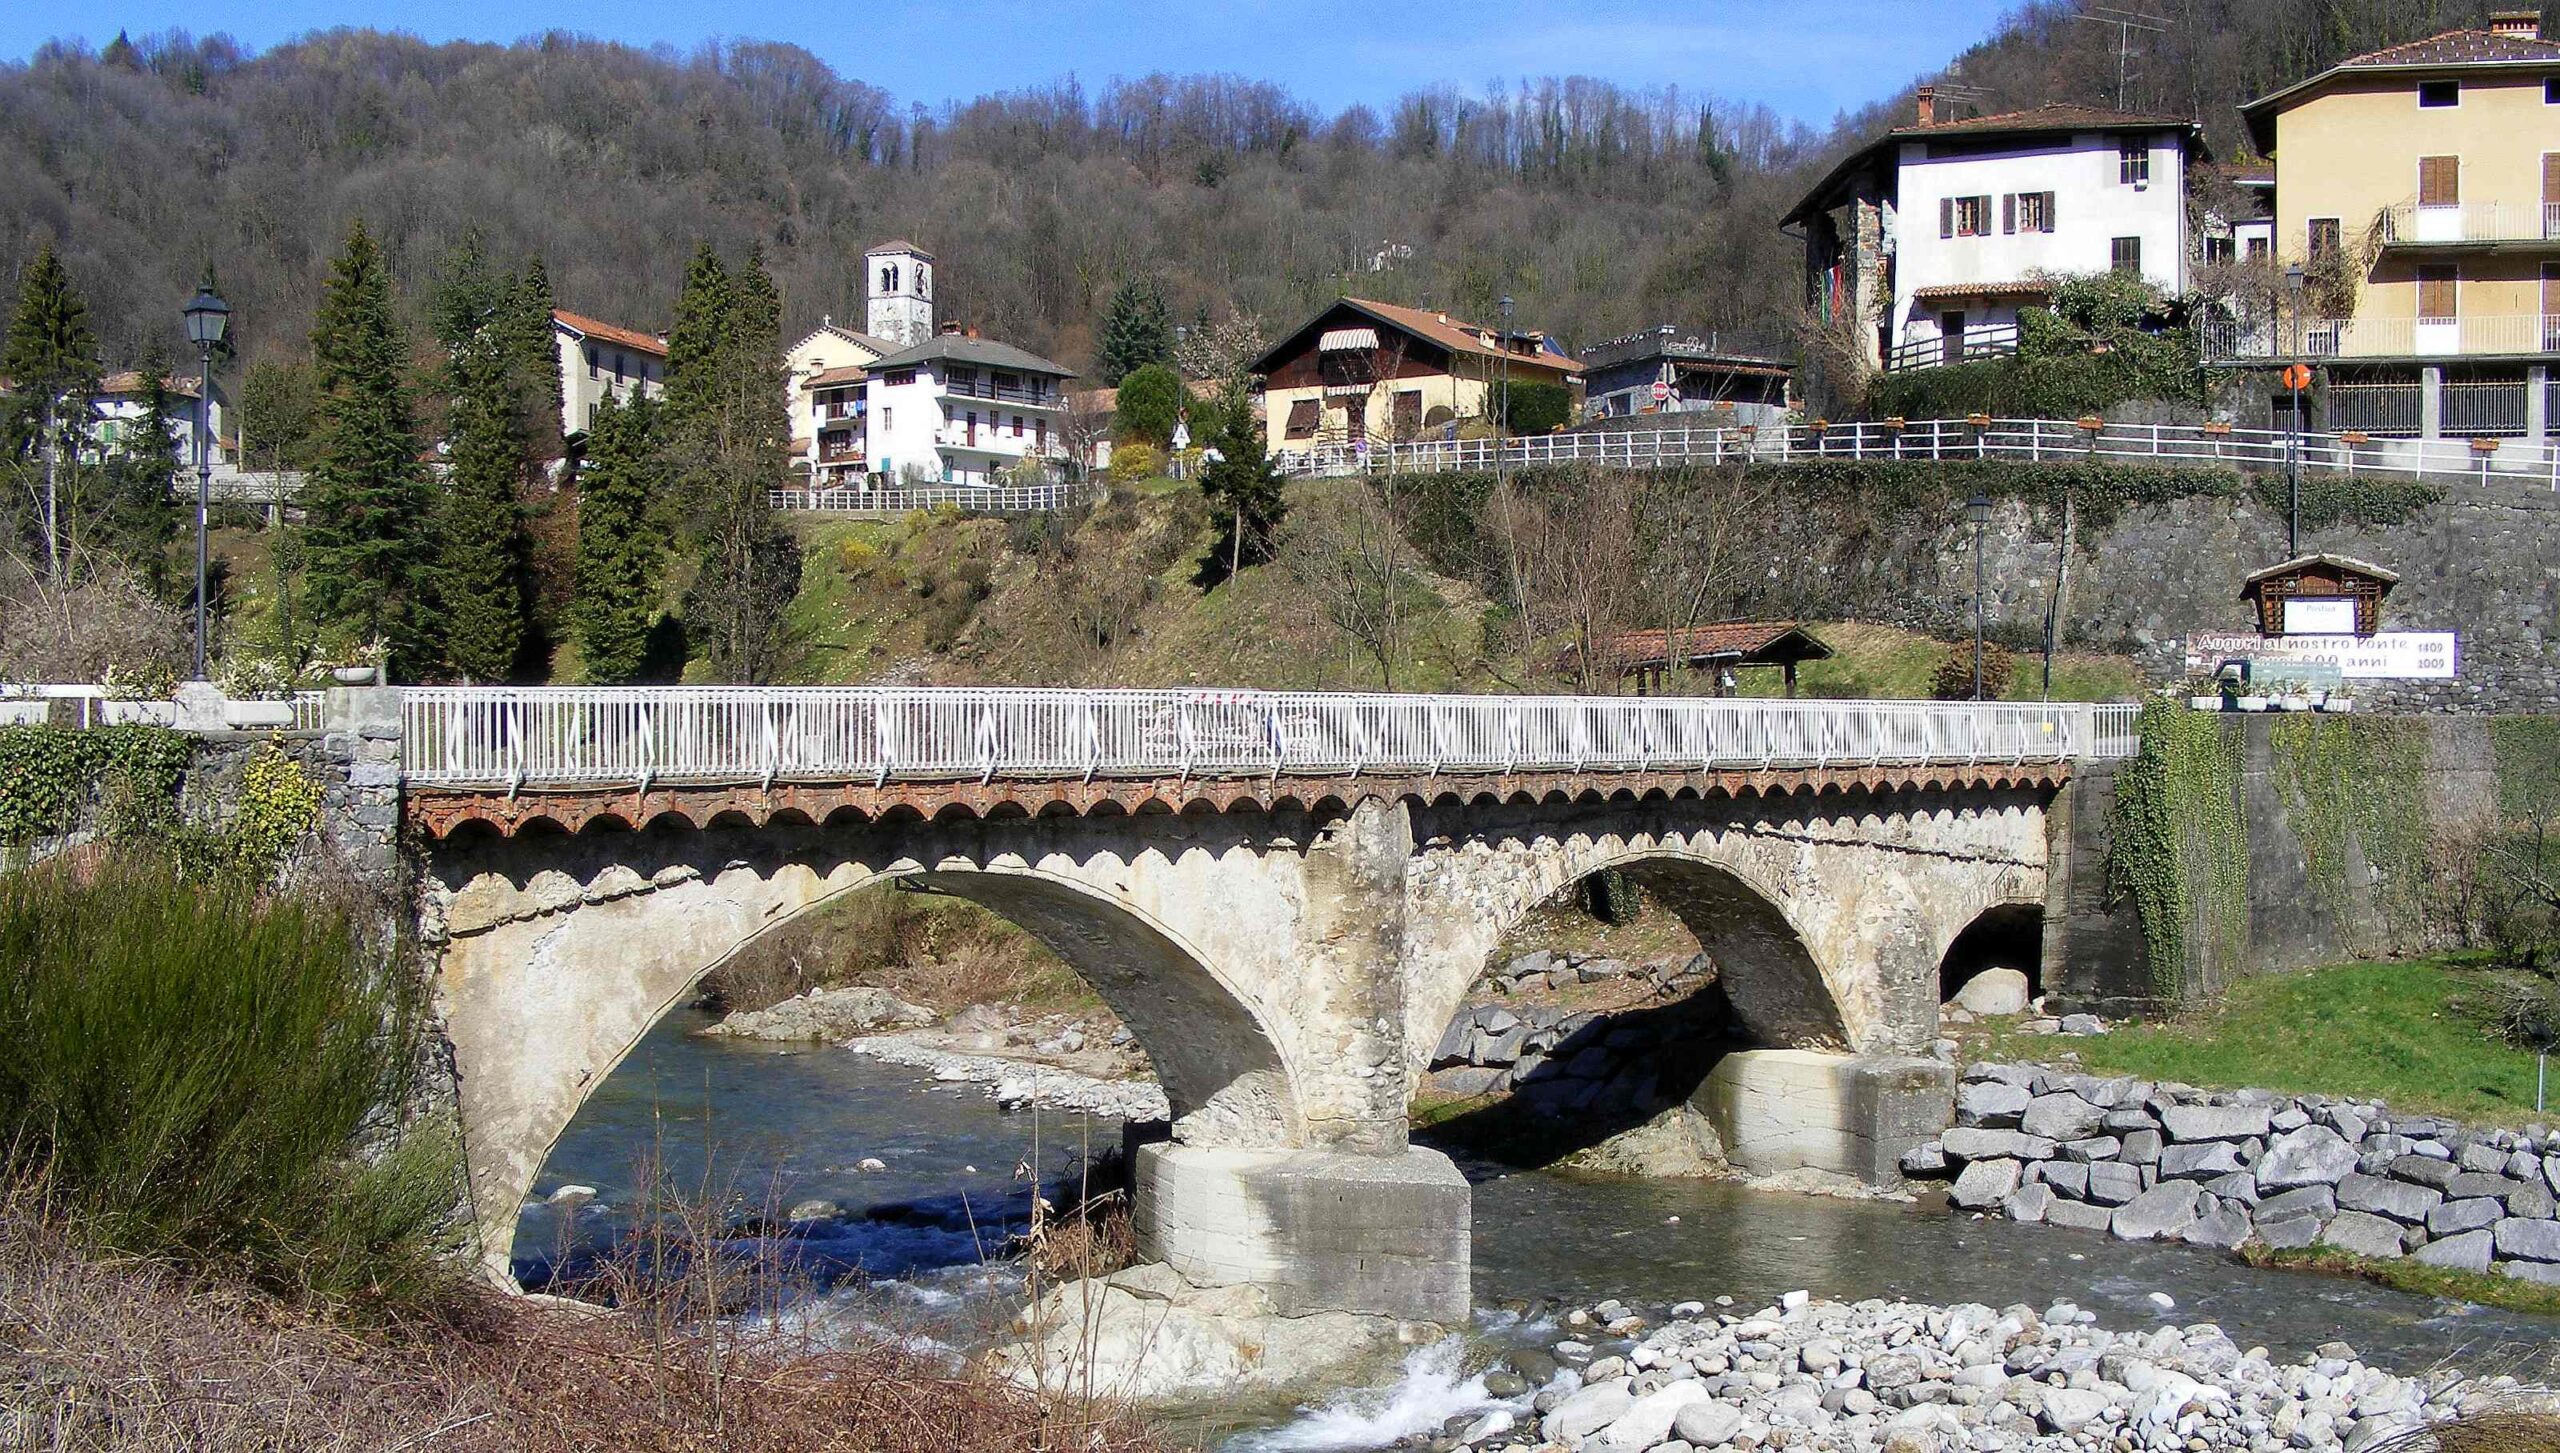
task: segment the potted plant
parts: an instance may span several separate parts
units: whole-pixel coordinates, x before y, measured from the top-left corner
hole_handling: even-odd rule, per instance
[[[179,683],[175,669],[165,661],[152,660],[133,665],[110,663],[102,673],[102,715],[108,724],[140,723],[166,726],[176,724],[178,709],[173,695]]]
[[[281,664],[269,658],[243,655],[226,659],[217,678],[225,698],[223,710],[225,723],[236,729],[290,727],[295,719],[291,675]]]

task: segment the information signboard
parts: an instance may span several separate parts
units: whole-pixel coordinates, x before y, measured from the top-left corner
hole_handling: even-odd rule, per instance
[[[2186,663],[2189,671],[2212,672],[2229,660],[2245,658],[2336,666],[2345,679],[2451,680],[2458,672],[2458,639],[2454,632],[2387,632],[2368,637],[2338,635],[2269,637],[2245,633],[2200,633],[2187,638]]]

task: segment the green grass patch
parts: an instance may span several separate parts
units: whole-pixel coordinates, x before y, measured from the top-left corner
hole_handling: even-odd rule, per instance
[[[2373,1259],[2326,1247],[2275,1249],[2253,1241],[2237,1253],[2244,1262],[2257,1267],[2350,1276],[2416,1295],[2472,1302],[2505,1310],[2560,1317],[2560,1287],[2498,1275],[2478,1274],[2429,1266],[2408,1259]]]
[[[2450,1115],[2471,1123],[2519,1125],[2534,1117],[2535,1057],[2500,1040],[2486,1019],[2501,971],[2462,961],[2431,960],[2396,963],[2360,963],[2241,980],[2207,1008],[2161,1023],[2133,1023],[2096,1036],[2061,1039],[2022,1034],[2011,1024],[1979,1026],[1967,1052],[1989,1058],[2049,1059],[2068,1050],[2090,1071],[2222,1088],[2246,1088],[2384,1099],[2396,1112]]]
[[[1934,673],[1952,648],[1950,643],[1923,634],[1886,626],[1852,623],[1810,623],[1809,630],[1837,652],[1831,659],[1809,662],[1800,668],[1799,695],[1822,698],[1923,699],[1931,698]],[[2064,651],[2055,658],[2051,699],[2062,701],[2106,701],[2131,699],[2142,689],[2133,662],[2127,657]],[[2043,699],[2042,657],[2035,653],[2017,652],[2006,700],[2031,701]],[[1740,691],[1746,696],[1775,697],[1784,691],[1782,673],[1756,668],[1741,673]]]

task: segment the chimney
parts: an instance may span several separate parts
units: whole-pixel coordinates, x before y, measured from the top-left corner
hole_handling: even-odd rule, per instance
[[[962,326],[957,320],[945,320],[939,326],[940,333],[946,336],[959,336],[962,332]]]
[[[2541,16],[2539,10],[2511,10],[2492,13],[2489,18],[2490,34],[2503,37],[2530,40],[2541,39]]]
[[[970,326],[965,329],[965,336],[970,339],[974,340],[980,337],[979,330],[974,326]]]
[[[1915,125],[1922,127],[1928,127],[1936,125],[1936,87],[1925,85],[1917,88],[1915,95]]]

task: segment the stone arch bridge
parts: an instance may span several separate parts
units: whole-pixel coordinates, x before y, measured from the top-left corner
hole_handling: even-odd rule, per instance
[[[898,689],[453,689],[333,692],[330,727],[396,764],[397,803],[422,867],[421,929],[434,948],[485,1266],[503,1281],[520,1202],[577,1107],[653,1024],[726,956],[828,898],[886,880],[974,899],[1034,934],[1092,982],[1156,1063],[1175,1117],[1170,1140],[1140,1153],[1135,1210],[1142,1247],[1202,1285],[1258,1282],[1282,1311],[1347,1310],[1451,1322],[1467,1315],[1468,1189],[1448,1159],[1407,1140],[1407,1102],[1444,1027],[1508,928],[1588,873],[1621,867],[1651,886],[1714,954],[1736,1008],[1763,1044],[1817,1052],[1770,1089],[1763,1116],[1800,1122],[1799,1158],[1852,1174],[1888,1175],[1901,1146],[1938,1130],[1942,1078],[1914,1055],[1935,1035],[1939,963],[1958,934],[1989,909],[2045,902],[2051,810],[2078,760],[2130,754],[2131,708],[2049,705]]]

